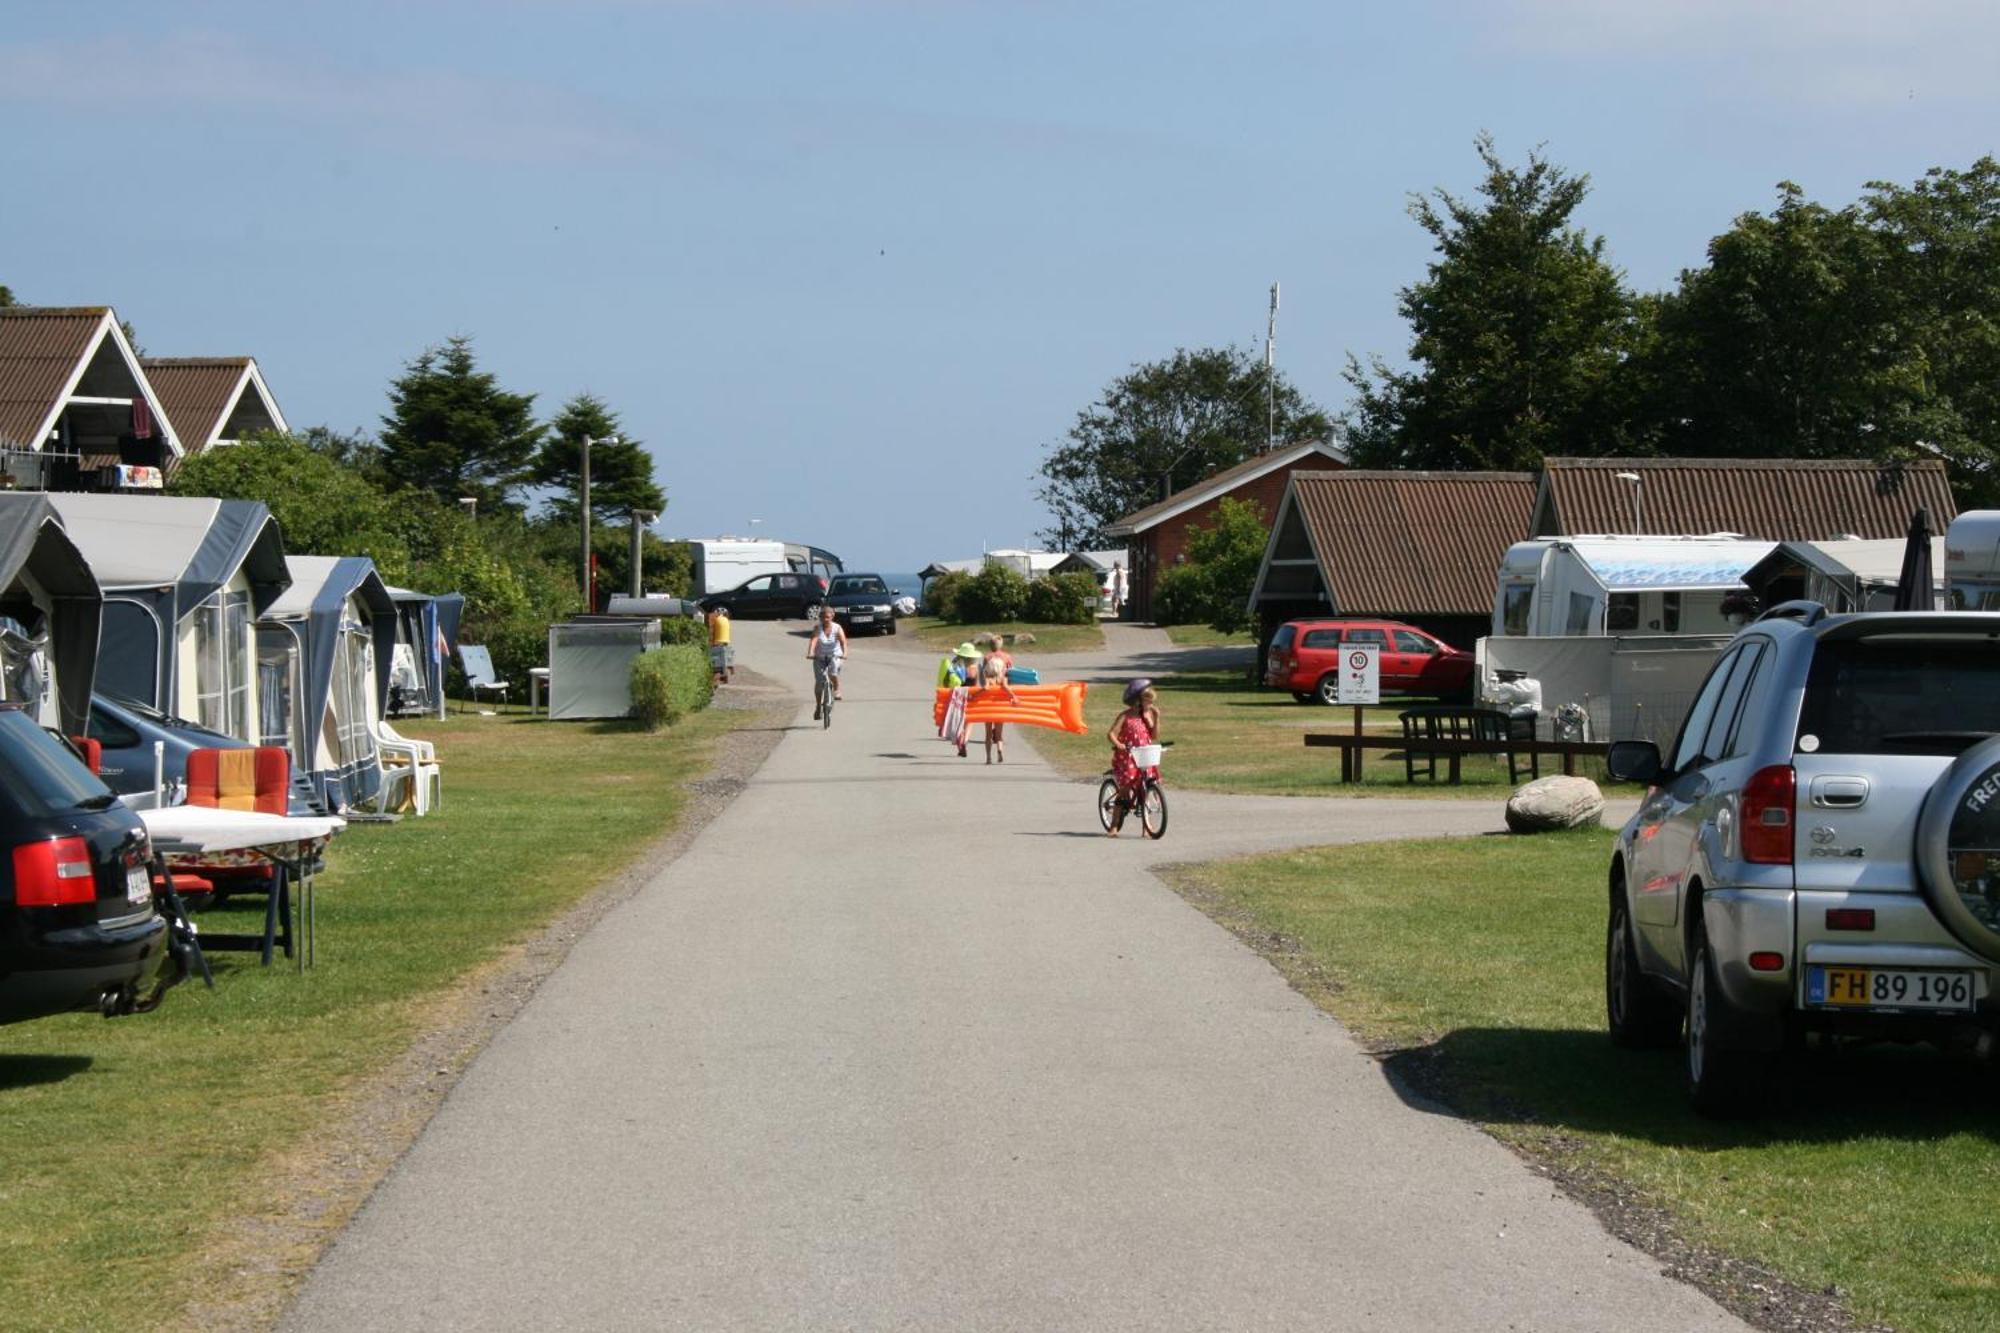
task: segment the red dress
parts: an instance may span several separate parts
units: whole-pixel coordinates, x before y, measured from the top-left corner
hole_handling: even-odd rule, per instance
[[[1131,757],[1129,746],[1152,743],[1152,732],[1142,717],[1126,716],[1121,719],[1116,736],[1128,749],[1114,749],[1112,765],[1114,775],[1121,789],[1129,791],[1139,786],[1143,773]]]

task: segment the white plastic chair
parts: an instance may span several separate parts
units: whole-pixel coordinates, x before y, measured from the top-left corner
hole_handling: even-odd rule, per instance
[[[402,791],[407,788],[413,812],[421,818],[441,805],[442,781],[434,744],[428,741],[403,737],[386,722],[379,722],[376,728],[377,747],[383,762],[384,784],[382,802],[385,810],[399,803]]]
[[[462,645],[458,651],[467,679],[468,687],[476,702],[484,693],[497,693],[503,705],[511,683],[496,679],[489,649],[480,645]]]

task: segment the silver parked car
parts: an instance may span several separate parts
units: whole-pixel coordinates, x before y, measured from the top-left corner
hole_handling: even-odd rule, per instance
[[[1771,1066],[1771,1054],[1817,1033],[1990,1048],[2000,1015],[1992,989],[2000,962],[2000,614],[1931,612],[1828,616],[1818,605],[1789,602],[1745,628],[1718,658],[1667,757],[1649,742],[1619,742],[1608,759],[1613,776],[1650,784],[1643,806],[1618,834],[1610,865],[1606,966],[1607,1011],[1612,1040],[1627,1046],[1669,1045],[1685,1032],[1687,1087],[1697,1109],[1722,1113],[1739,1103]]]

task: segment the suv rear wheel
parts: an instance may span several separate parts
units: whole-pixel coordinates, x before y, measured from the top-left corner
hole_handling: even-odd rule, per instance
[[[1679,1005],[1645,977],[1640,968],[1622,881],[1614,885],[1606,938],[1606,994],[1608,1029],[1613,1044],[1629,1049],[1654,1048],[1670,1045],[1679,1035],[1683,1017]]]
[[[1703,1115],[1725,1116],[1742,1109],[1753,1075],[1753,1061],[1748,1052],[1727,1048],[1719,1034],[1728,1031],[1731,1009],[1717,979],[1715,954],[1698,917],[1692,932],[1686,1018],[1686,1085],[1692,1106]],[[1691,909],[1697,913],[1702,909],[1697,901]]]

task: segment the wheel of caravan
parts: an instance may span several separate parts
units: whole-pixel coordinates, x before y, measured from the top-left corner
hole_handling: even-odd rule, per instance
[[[1338,678],[1336,673],[1330,672],[1320,678],[1316,685],[1314,695],[1321,704],[1329,706],[1335,705],[1338,700]]]
[[[1108,776],[1103,779],[1098,790],[1097,805],[1102,828],[1108,832],[1112,827],[1116,817],[1116,807],[1119,789],[1115,778]]]
[[[2000,800],[2000,736],[1973,744],[1953,762],[1929,793],[1918,822],[1916,848],[1920,885],[1936,917],[1967,949],[1984,958],[2000,962],[2000,883],[2000,860],[1986,850],[2000,845]]]
[[[1147,836],[1157,840],[1164,836],[1168,821],[1167,801],[1163,790],[1155,783],[1148,783],[1144,790],[1141,808],[1143,828]]]
[[[1686,1014],[1685,1070],[1687,1091],[1694,1109],[1705,1115],[1723,1117],[1741,1110],[1746,1099],[1753,1073],[1750,1054],[1723,1046],[1718,1033],[1726,1029],[1729,1003],[1717,980],[1715,956],[1699,921],[1693,928]],[[1692,908],[1697,913],[1702,909],[1698,903]]]
[[[1673,1000],[1648,981],[1640,969],[1622,880],[1614,887],[1606,937],[1606,999],[1608,1028],[1613,1044],[1629,1048],[1650,1048],[1668,1045],[1679,1035],[1682,1015]]]

